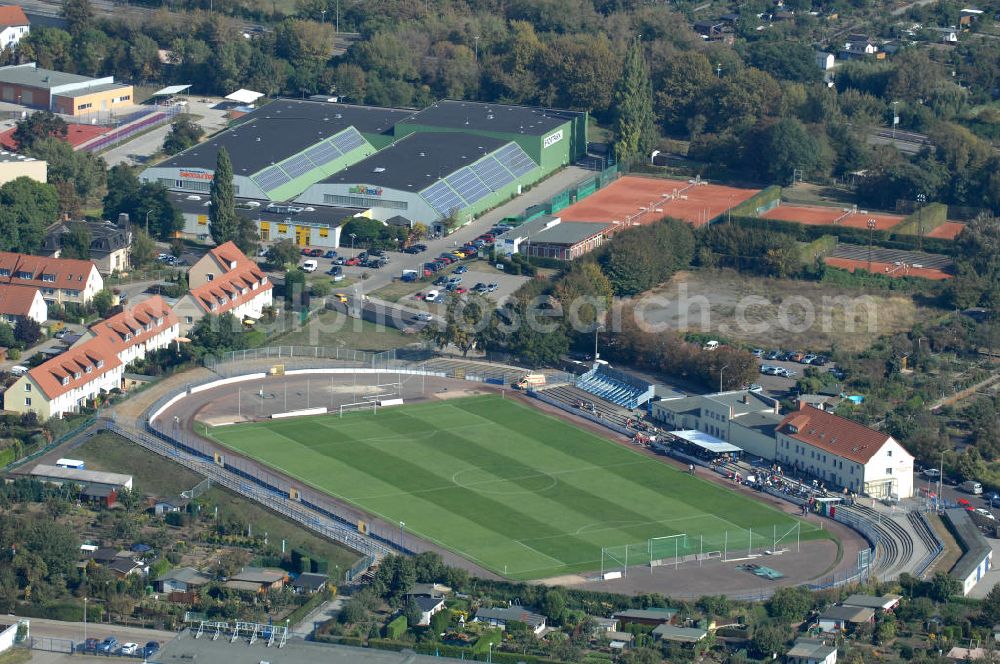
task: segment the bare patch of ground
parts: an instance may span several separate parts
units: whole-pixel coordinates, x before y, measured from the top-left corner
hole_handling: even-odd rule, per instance
[[[767,347],[839,348],[851,351],[865,349],[877,337],[910,329],[916,321],[936,314],[936,310],[918,304],[910,294],[845,288],[814,282],[753,277],[726,270],[702,270],[678,273],[671,281],[639,298],[639,308],[646,324],[655,329],[711,333],[732,341],[740,341]]]

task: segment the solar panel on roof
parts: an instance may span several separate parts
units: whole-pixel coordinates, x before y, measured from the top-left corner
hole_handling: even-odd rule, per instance
[[[312,161],[303,155],[298,155],[280,164],[281,169],[286,173],[293,178],[298,177],[307,173],[315,168]]]
[[[437,211],[444,216],[450,215],[453,210],[465,208],[466,206],[461,198],[455,194],[445,181],[438,181],[421,192],[426,201]]]
[[[489,156],[478,162],[470,167],[483,181],[485,185],[493,191],[497,191],[508,184],[514,181],[514,176],[501,165],[493,156]]]
[[[291,178],[286,174],[277,166],[273,166],[262,171],[251,178],[253,181],[266,191],[269,191],[278,187],[291,181]]]
[[[322,166],[340,157],[342,153],[327,140],[317,145],[306,150],[304,154],[307,157],[318,167]]]
[[[365,140],[355,128],[351,127],[331,139],[331,143],[342,152],[345,153],[362,146],[367,142]]]
[[[520,177],[526,174],[538,165],[524,151],[517,143],[510,143],[494,153],[497,160],[515,175],[515,177]]]
[[[489,194],[490,190],[481,182],[476,174],[467,167],[459,170],[447,177],[446,181],[467,203],[472,204],[480,200]]]

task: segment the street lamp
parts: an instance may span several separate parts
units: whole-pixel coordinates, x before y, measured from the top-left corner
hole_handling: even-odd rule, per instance
[[[325,14],[328,12],[326,11],[328,10],[324,9],[322,10],[321,11],[321,24],[324,24],[325,22]]]
[[[719,393],[723,392],[723,381],[724,371],[731,366],[727,364],[720,368],[719,387]]]
[[[336,16],[335,33],[339,34],[339,8],[340,0],[336,0]]]
[[[87,605],[88,599],[86,596],[83,598],[84,604],[83,629],[84,635],[84,642],[86,645],[87,635]]]
[[[594,333],[594,357],[595,363],[599,359],[598,344],[598,335],[601,328],[602,327],[600,323],[595,322]]]
[[[148,236],[149,234],[149,216],[152,211],[151,209],[146,211],[147,212],[145,216],[145,231]]]
[[[356,233],[350,233],[349,235],[352,241],[351,247],[353,252],[354,248],[355,250],[355,245]]]
[[[869,241],[868,264],[868,272],[872,274],[872,255],[873,233],[877,226],[877,221],[873,218],[867,219],[867,227],[869,230]]]
[[[918,240],[919,246],[922,250],[922,241],[924,233],[923,216],[923,208],[926,202],[926,196],[923,192],[916,195],[916,200],[918,208]]]

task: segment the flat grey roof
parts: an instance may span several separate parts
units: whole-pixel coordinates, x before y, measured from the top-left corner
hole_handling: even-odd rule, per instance
[[[605,224],[586,222],[569,222],[563,221],[558,224],[543,230],[530,238],[532,243],[567,245],[574,245],[603,232],[613,224]]]
[[[9,84],[49,89],[68,84],[81,83],[96,80],[91,77],[24,65],[15,65],[0,68],[0,82]]]
[[[665,640],[670,641],[688,643],[695,643],[703,639],[707,636],[707,630],[699,628],[684,627],[680,627],[669,624],[661,624],[652,630],[653,635]]]
[[[533,108],[521,106],[453,100],[442,100],[406,118],[404,122],[414,124],[451,129],[467,129],[475,131],[491,131],[514,134],[543,135],[571,120],[581,114],[571,111]]]
[[[957,508],[944,510],[944,514],[963,551],[962,557],[958,560],[950,571],[951,575],[962,581],[969,577],[990,553],[992,549],[989,543],[972,520],[966,510]]]
[[[402,138],[391,145],[359,162],[323,180],[326,184],[362,184],[399,190],[417,192],[505,145],[509,141],[465,133],[415,133]]]
[[[259,664],[264,661],[273,664],[314,664],[319,661],[328,664],[429,664],[461,661],[454,658],[417,655],[410,651],[397,652],[309,642],[293,638],[288,640],[283,647],[267,647],[266,640],[258,639],[255,644],[249,646],[246,638],[231,644],[227,638],[214,641],[209,635],[195,640],[189,630],[185,630],[148,660],[157,664],[183,664],[221,662],[228,664]]]
[[[0,151],[0,162],[29,162],[38,161],[34,158],[6,151]]]
[[[793,646],[785,656],[792,657],[796,657],[813,659],[821,661],[826,659],[830,654],[836,651],[836,646],[826,645],[822,640],[806,639],[799,639],[794,642]]]
[[[214,170],[219,149],[224,146],[230,155],[235,175],[249,176],[272,164],[282,161],[295,154],[352,126],[362,133],[379,134],[389,131],[396,122],[412,113],[408,110],[328,103],[305,100],[278,99],[241,118],[239,124],[157,165],[158,168],[196,168]]]
[[[889,609],[901,600],[901,596],[890,594],[882,596],[877,596],[861,594],[853,594],[841,602],[846,606],[853,606],[877,609]]]
[[[100,84],[58,93],[54,96],[61,97],[76,98],[96,93],[131,87],[129,85],[117,83],[108,83],[104,84]]]
[[[734,414],[757,412],[770,408],[774,408],[776,401],[747,390],[738,390],[736,391],[726,392],[707,395],[702,397],[730,407]],[[744,398],[748,401],[744,404]]]
[[[129,475],[107,472],[66,468],[43,464],[38,464],[31,472],[31,476],[41,477],[84,484],[101,484],[123,486],[131,484],[133,476]]]
[[[771,437],[775,436],[775,430],[783,419],[782,415],[769,412],[752,412],[740,416],[731,420],[733,424],[736,424],[764,435]]]
[[[344,219],[364,211],[359,208],[350,208],[292,203],[276,203],[264,200],[237,198],[237,214],[247,215],[256,220],[266,221],[275,223],[296,222],[336,226]],[[170,199],[184,214],[209,214],[210,195],[205,194],[170,193]]]

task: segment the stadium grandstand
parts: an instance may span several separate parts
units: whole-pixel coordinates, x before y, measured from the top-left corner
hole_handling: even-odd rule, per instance
[[[576,387],[604,400],[625,408],[634,409],[644,405],[654,397],[655,390],[652,384],[639,379],[626,373],[615,370],[603,364],[596,364],[594,368],[577,378]]]

